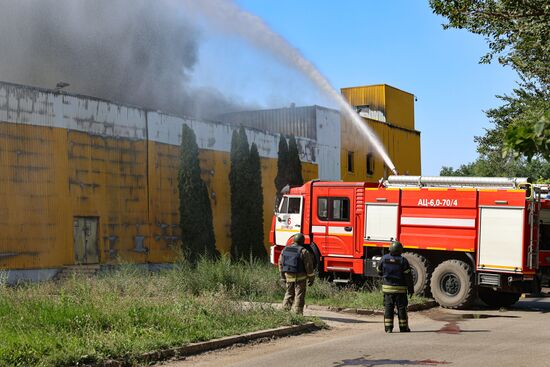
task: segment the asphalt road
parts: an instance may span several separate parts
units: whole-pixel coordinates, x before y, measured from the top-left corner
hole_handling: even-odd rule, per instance
[[[513,309],[502,310],[480,309],[465,311],[452,311],[439,308],[409,314],[412,333],[384,334],[382,316],[361,316],[338,313],[313,311],[331,326],[330,330],[324,330],[309,334],[285,338],[264,343],[242,346],[192,357],[182,361],[168,363],[163,365],[173,367],[202,366],[237,366],[242,367],[287,366],[343,367],[350,366],[505,366],[550,366],[550,298],[530,298],[521,300]]]

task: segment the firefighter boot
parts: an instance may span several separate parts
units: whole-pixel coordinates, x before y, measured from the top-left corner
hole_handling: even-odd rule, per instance
[[[389,319],[385,318],[384,320],[385,332],[388,333],[392,333],[393,331],[393,319]]]
[[[408,320],[406,319],[402,320],[399,320],[399,326],[400,332],[409,332],[411,331],[408,325]]]

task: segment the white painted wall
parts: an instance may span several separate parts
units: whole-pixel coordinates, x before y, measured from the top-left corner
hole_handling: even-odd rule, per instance
[[[133,139],[143,139],[147,137],[153,141],[175,145],[179,145],[181,141],[181,124],[189,125],[195,132],[199,148],[203,149],[229,152],[233,127],[227,124],[177,117],[160,112],[150,111],[135,107],[121,105],[91,97],[61,93],[43,89],[0,82],[0,121],[4,122],[61,128],[91,133],[96,135],[111,136]],[[256,143],[261,157],[277,159],[279,135],[252,129],[245,129],[250,143]],[[313,140],[299,137],[297,141],[301,154],[301,160],[305,162],[318,163],[317,143]]]

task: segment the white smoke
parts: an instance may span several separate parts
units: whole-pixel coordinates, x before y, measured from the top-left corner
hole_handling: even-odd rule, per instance
[[[0,80],[49,88],[54,88],[59,81],[70,83],[69,91],[174,113],[202,117],[214,116],[220,113],[244,109],[248,107],[223,95],[213,88],[195,88],[189,85],[194,68],[198,62],[198,52],[201,40],[201,34],[186,8],[179,2],[167,0],[0,0]]]
[[[287,64],[303,72],[339,106],[344,114],[368,140],[393,173],[397,173],[394,165],[377,136],[342,96],[334,89],[330,83],[311,62],[304,57],[299,50],[295,48],[281,36],[273,31],[261,18],[245,11],[239,7],[231,0],[181,0],[185,7],[203,16],[214,26],[220,27],[225,33],[232,33],[242,37],[261,49],[270,51],[276,57]]]

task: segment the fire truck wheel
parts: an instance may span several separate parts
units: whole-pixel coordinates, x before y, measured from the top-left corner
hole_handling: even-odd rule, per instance
[[[414,284],[414,290],[415,294],[430,297],[430,284],[429,280],[430,276],[430,265],[427,259],[423,256],[419,254],[410,252],[403,253],[403,255],[409,263],[412,269]]]
[[[465,262],[457,260],[447,260],[438,265],[433,272],[430,283],[431,287],[432,295],[439,305],[445,308],[460,309],[469,306],[473,300],[475,295],[474,288],[474,280],[473,273],[470,266]]]
[[[485,287],[479,287],[478,292],[479,298],[490,307],[507,307],[512,305],[518,301],[522,293],[513,293],[494,291],[493,289]]]

